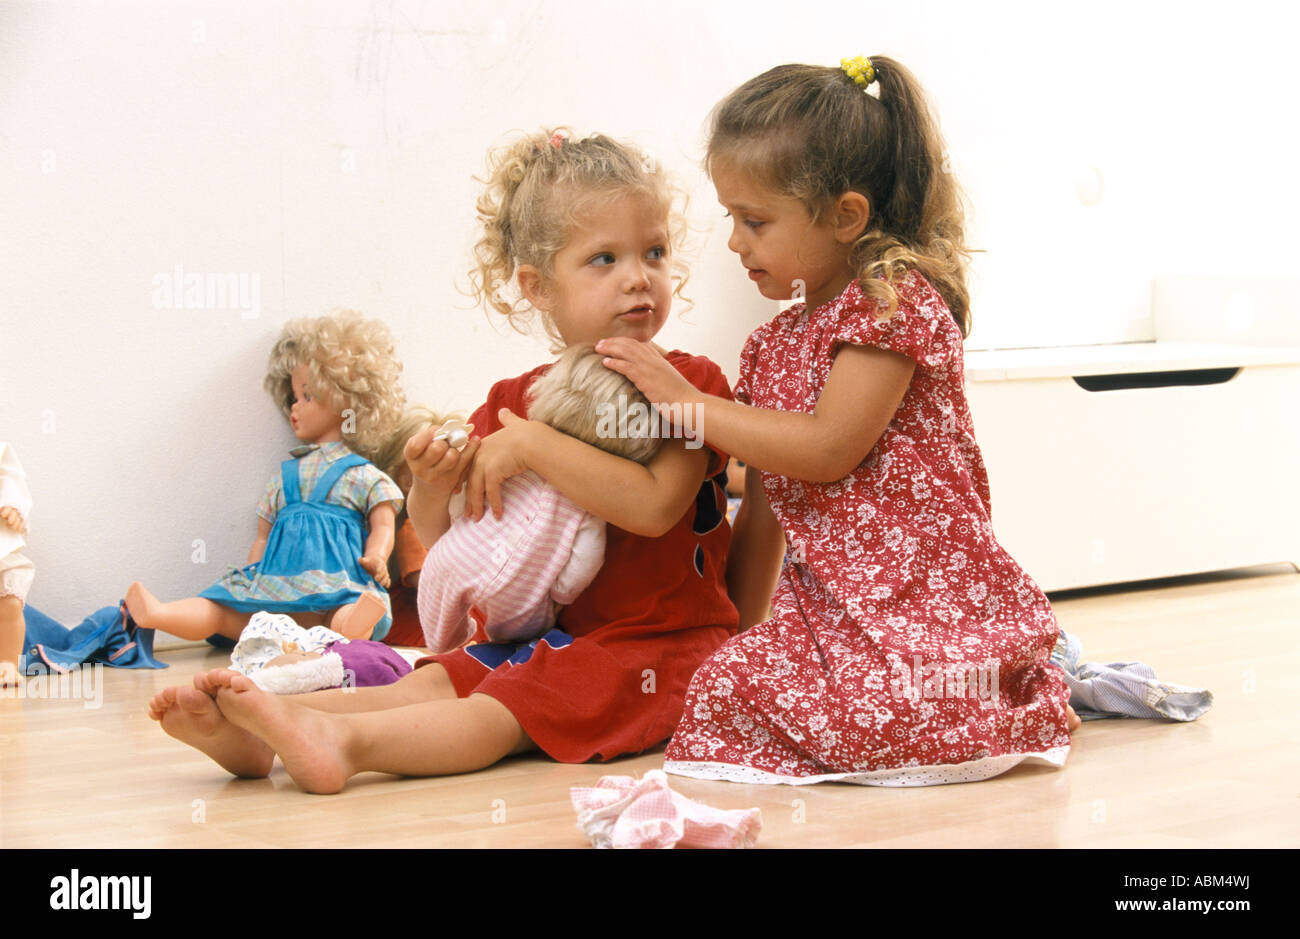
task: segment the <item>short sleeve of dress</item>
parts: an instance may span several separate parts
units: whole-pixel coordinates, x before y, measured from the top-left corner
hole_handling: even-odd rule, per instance
[[[729,400],[733,400],[733,394],[726,376],[718,365],[706,357],[694,356],[678,351],[671,351],[665,358],[696,388],[704,393]],[[704,446],[710,450],[710,457],[706,476],[711,477],[722,471],[726,466],[730,456],[706,442]]]
[[[843,343],[871,346],[906,355],[920,365],[929,368],[941,367],[951,359],[955,351],[953,340],[960,344],[960,334],[950,311],[941,296],[920,273],[911,271],[894,283],[898,301],[897,310],[886,316],[884,302],[864,295],[856,282],[842,295],[838,311],[839,318],[832,345],[832,355]]]
[[[394,512],[400,512],[404,502],[404,498],[400,489],[390,477],[376,469],[375,473],[376,477],[367,495],[365,512],[367,516],[378,506],[386,502],[394,502]]]
[[[282,483],[281,477],[278,472],[269,482],[262,498],[257,507],[257,516],[271,524],[275,522],[279,509],[283,506]]]
[[[758,351],[761,345],[759,335],[762,329],[756,330],[749,336],[741,353],[739,365],[739,374],[734,393],[735,400],[747,404],[751,404],[750,390],[753,373],[757,359]]]

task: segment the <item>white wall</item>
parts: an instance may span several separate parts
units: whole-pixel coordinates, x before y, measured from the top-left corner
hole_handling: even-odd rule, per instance
[[[740,81],[785,60],[834,64],[843,55],[887,52],[911,66],[932,92],[950,143],[952,165],[973,198],[973,241],[984,250],[974,276],[975,347],[1149,339],[1149,283],[1158,272],[1294,273],[1297,254],[1294,122],[1280,93],[1292,84],[1291,25],[1270,4],[1236,3],[1228,11],[1195,4],[732,3],[406,2],[156,2],[128,3],[0,2],[0,428],[25,463],[37,503],[29,547],[38,569],[31,603],[66,621],[116,599],[137,576],[166,598],[190,595],[247,554],[259,492],[293,438],[259,386],[268,347],[284,319],[350,305],[391,323],[405,361],[408,395],[438,408],[473,408],[493,381],[544,360],[545,346],[491,322],[465,298],[477,184],[486,149],[510,131],[557,123],[639,140],[691,187],[697,258],[689,289],[696,308],[664,330],[663,342],[712,356],[732,375],[744,335],[770,312],[727,253],[714,196],[697,168],[708,108]],[[257,310],[157,308],[154,276],[183,271],[240,274],[260,288]],[[1075,190],[1095,167],[1105,182],[1100,203],[1084,207]]]

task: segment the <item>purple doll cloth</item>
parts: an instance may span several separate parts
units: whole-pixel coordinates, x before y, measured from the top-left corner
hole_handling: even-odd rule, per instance
[[[337,654],[341,659],[346,676],[350,676],[350,681],[345,680],[345,684],[354,687],[370,687],[391,684],[412,671],[410,663],[391,647],[381,642],[372,640],[353,640],[349,642],[334,642],[325,651]]]

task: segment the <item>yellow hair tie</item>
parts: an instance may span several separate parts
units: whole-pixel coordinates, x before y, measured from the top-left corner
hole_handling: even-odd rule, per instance
[[[870,60],[862,56],[841,59],[841,68],[856,84],[864,89],[875,80],[875,71]]]

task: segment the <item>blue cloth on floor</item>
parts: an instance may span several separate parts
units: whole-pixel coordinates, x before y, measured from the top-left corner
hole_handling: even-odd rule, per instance
[[[140,628],[125,614],[122,606],[107,606],[87,616],[77,627],[70,629],[28,605],[24,607],[25,637],[18,669],[25,675],[60,671],[89,663],[100,663],[107,666],[123,668],[165,668],[169,666],[153,657],[154,630]]]
[[[1071,695],[1070,705],[1082,720],[1122,717],[1184,721],[1196,720],[1211,708],[1213,699],[1211,691],[1159,681],[1150,666],[1140,662],[1098,663],[1080,663],[1081,644],[1077,637],[1062,631],[1050,660],[1064,670]]]

